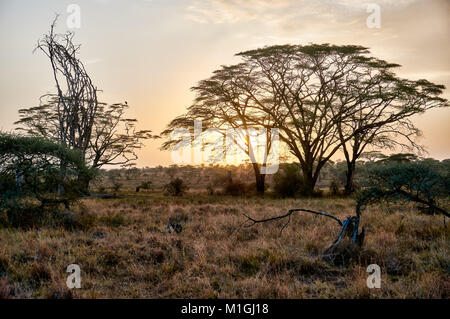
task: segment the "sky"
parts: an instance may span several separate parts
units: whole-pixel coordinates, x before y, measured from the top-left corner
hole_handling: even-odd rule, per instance
[[[234,1],[230,0],[98,0],[82,1],[42,0],[38,1],[20,0],[0,0],[0,100],[0,130],[12,131],[20,108],[38,105],[40,96],[55,91],[49,60],[41,53],[33,51],[38,40],[47,32],[56,13],[60,14],[57,26],[57,32],[67,32],[72,12],[67,10],[72,3],[80,9],[80,26],[69,30],[75,32],[74,42],[81,44],[80,56],[95,85],[102,90],[98,98],[106,103],[127,102],[130,107],[128,116],[138,118],[138,127],[160,133],[173,118],[182,114],[195,98],[190,89],[199,81],[208,77],[222,65],[238,63],[239,59],[233,55],[239,52],[275,44],[306,44],[311,43],[354,44],[368,46],[374,56],[403,66],[396,71],[399,76],[413,80],[424,78],[446,86],[444,97],[450,99],[450,0],[335,0],[281,0],[277,1],[263,0]],[[424,132],[420,142],[427,147],[429,157],[440,159],[450,158],[450,146],[448,140],[450,133],[450,108],[433,110],[415,117],[413,122]],[[138,166],[172,165],[170,151],[160,151],[161,140],[148,141],[139,153]],[[379,28],[367,23],[368,17],[373,17],[373,5],[380,9]]]

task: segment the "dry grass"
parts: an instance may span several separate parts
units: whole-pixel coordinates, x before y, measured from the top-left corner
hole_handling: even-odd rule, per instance
[[[86,200],[77,213],[81,217],[78,228],[51,227],[27,230],[13,229],[0,229],[0,297],[72,298],[448,298],[450,286],[449,273],[449,227],[444,226],[442,217],[419,216],[413,207],[370,207],[363,217],[363,223],[366,227],[366,242],[363,249],[352,254],[344,246],[341,257],[333,260],[321,257],[321,253],[335,238],[339,229],[332,220],[318,216],[298,215],[293,217],[289,226],[280,234],[282,222],[259,225],[229,235],[244,220],[242,213],[257,217],[272,216],[285,212],[290,208],[307,208],[327,211],[343,218],[353,214],[353,202],[348,199],[316,199],[292,200],[222,197],[190,194],[182,198],[172,198],[154,194],[147,197],[134,197],[112,200]],[[70,290],[66,287],[66,266],[73,263],[81,266],[82,288]],[[381,289],[368,289],[366,285],[367,266],[372,263],[380,265],[382,272]],[[167,234],[166,227],[170,218],[180,220],[183,225],[183,232]]]

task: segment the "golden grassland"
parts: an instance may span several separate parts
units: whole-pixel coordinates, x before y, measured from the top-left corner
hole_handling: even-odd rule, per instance
[[[321,254],[335,239],[339,230],[338,224],[328,218],[306,214],[293,216],[289,225],[280,233],[284,221],[261,224],[233,232],[245,220],[242,213],[261,218],[278,215],[292,208],[307,208],[329,212],[342,219],[354,214],[354,203],[351,199],[337,198],[294,199],[250,198],[188,194],[183,197],[170,197],[157,193],[129,194],[123,198],[107,200],[89,199],[82,201],[73,216],[78,227],[71,229],[61,226],[47,226],[25,230],[10,228],[0,229],[0,297],[39,298],[448,298],[450,294],[449,225],[445,225],[441,216],[420,215],[413,205],[370,206],[363,214],[362,222],[366,229],[366,240],[363,248],[355,252],[344,245],[339,255],[326,257]],[[366,283],[367,265],[377,263],[382,269],[381,289],[368,289]],[[66,266],[74,263],[81,267],[81,289],[68,289],[66,285]],[[184,227],[181,233],[167,233],[168,219],[178,219]]]

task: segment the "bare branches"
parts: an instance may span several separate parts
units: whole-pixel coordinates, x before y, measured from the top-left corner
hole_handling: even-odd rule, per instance
[[[137,158],[136,151],[142,147],[144,139],[157,138],[157,136],[152,135],[150,130],[136,130],[136,119],[125,118],[125,114],[128,104],[117,103],[112,105],[102,105],[99,109],[97,116],[94,123],[93,134],[90,143],[88,158],[93,167],[100,167],[104,165],[128,165],[133,163]]]
[[[328,213],[323,212],[319,212],[307,209],[290,209],[286,214],[274,217],[263,219],[255,219],[245,214],[242,214],[252,223],[248,226],[251,226],[255,224],[279,220],[286,218],[290,219],[291,215],[295,212],[304,212],[328,217],[334,220],[341,226],[342,226],[342,221],[338,218]]]
[[[59,141],[64,145],[72,149],[79,149],[84,155],[89,145],[93,126],[98,106],[97,95],[97,88],[94,86],[90,77],[87,73],[83,64],[77,57],[80,46],[73,43],[74,34],[70,32],[63,34],[55,34],[55,28],[58,16],[56,16],[50,27],[50,32],[38,41],[36,49],[41,51],[49,58],[57,90],[57,94],[49,97],[56,103],[56,112],[58,123],[58,133]]]
[[[57,90],[57,94],[46,94],[41,97],[39,106],[20,110],[20,120],[14,124],[22,125],[17,129],[30,135],[41,136],[57,141],[71,149],[77,149],[81,151],[81,157],[91,168],[98,168],[104,165],[132,165],[137,158],[137,150],[142,147],[144,140],[158,137],[152,135],[150,130],[137,130],[136,125],[137,119],[126,118],[127,102],[108,105],[97,100],[97,89],[93,84],[82,62],[78,57],[80,45],[74,45],[73,40],[74,34],[70,32],[63,34],[55,34],[56,17],[50,27],[49,33],[39,40],[36,49],[41,51],[49,58]]]
[[[347,218],[343,221],[331,214],[325,212],[321,212],[307,209],[291,209],[285,214],[273,217],[261,219],[256,219],[251,217],[246,214],[242,214],[247,218],[244,222],[239,225],[237,229],[233,231],[230,235],[239,230],[243,227],[250,227],[256,224],[287,219],[286,223],[284,223],[280,231],[280,233],[288,226],[291,219],[292,214],[296,212],[301,212],[310,213],[315,215],[324,216],[332,219],[336,221],[341,227],[340,231],[337,238],[329,248],[324,252],[326,253],[339,244],[345,235],[347,235],[351,238],[352,242],[361,246],[363,242],[365,234],[364,226],[361,233],[359,233],[360,210],[360,206],[361,205],[357,204],[356,211],[356,215]]]

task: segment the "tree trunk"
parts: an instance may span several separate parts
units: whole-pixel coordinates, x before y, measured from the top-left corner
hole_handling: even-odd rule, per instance
[[[259,195],[263,195],[265,191],[265,174],[261,174],[260,171],[260,166],[256,163],[252,163],[252,165],[255,175],[256,186],[256,190]]]
[[[353,182],[355,169],[356,163],[355,161],[354,161],[347,162],[347,164],[346,181],[344,193],[347,195],[350,195],[354,190],[354,184]]]
[[[307,169],[303,169],[303,177],[304,185],[303,195],[310,196],[311,196],[314,194],[315,182],[316,182],[313,176],[312,171]]]

